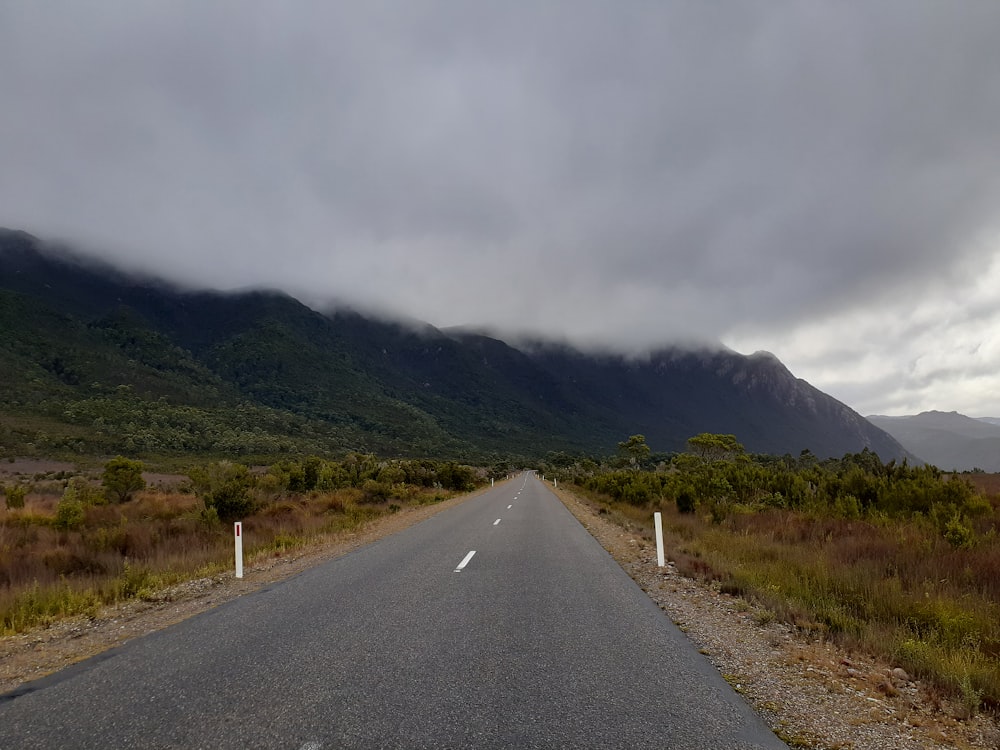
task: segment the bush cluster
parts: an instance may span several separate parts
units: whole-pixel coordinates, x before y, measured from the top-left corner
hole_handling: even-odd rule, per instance
[[[420,487],[462,492],[474,489],[482,480],[476,469],[453,462],[428,460],[383,460],[371,454],[350,453],[344,459],[334,460],[313,456],[298,460],[287,460],[276,463],[261,473],[253,473],[244,465],[226,461],[214,463],[194,469],[189,474],[193,489],[204,500],[206,520],[235,521],[252,513],[263,504],[282,497],[340,490],[351,488],[358,490],[361,503],[380,504],[394,498],[407,499]]]
[[[16,509],[23,508],[25,503],[25,498],[27,491],[27,487],[22,484],[12,484],[4,487],[4,491],[6,507],[10,509]]]
[[[883,463],[876,454],[866,449],[862,452],[820,461],[806,451],[797,458],[735,453],[719,458],[691,453],[675,454],[651,469],[613,468],[613,460],[587,472],[563,468],[562,476],[616,501],[642,507],[674,502],[684,514],[701,510],[720,521],[735,510],[752,510],[773,507],[802,510],[847,519],[878,517],[906,519],[923,518],[934,524],[941,534],[957,548],[971,543],[974,533],[972,520],[990,511],[990,505],[979,496],[966,478],[956,475],[947,476],[934,466],[913,466],[904,461]]]

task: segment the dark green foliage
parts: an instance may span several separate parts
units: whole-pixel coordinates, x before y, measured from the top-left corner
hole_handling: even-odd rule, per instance
[[[226,522],[239,520],[253,511],[255,503],[250,491],[255,482],[247,466],[229,462],[219,462],[192,470],[189,475],[196,492],[202,499],[208,512],[216,515],[219,520]]]
[[[303,493],[315,490],[328,491],[348,487],[361,489],[367,502],[382,502],[393,496],[394,488],[405,485],[428,488],[433,487],[457,491],[470,491],[483,481],[476,470],[469,466],[450,461],[422,460],[382,460],[371,454],[350,453],[340,461],[311,456],[301,461],[286,460],[273,465],[269,471],[281,488],[291,493]]]
[[[437,467],[437,480],[442,488],[462,492],[471,490],[475,488],[477,481],[474,470],[470,467],[460,465],[454,462],[446,462]]]
[[[694,495],[690,490],[682,489],[677,494],[675,500],[678,512],[687,514],[694,513],[696,507],[696,503]]]
[[[644,505],[654,498],[659,499],[662,495],[664,476],[651,472],[638,472],[634,470],[619,470],[603,473],[589,479],[585,484],[590,488],[607,495],[616,500],[623,501],[636,505]]]
[[[689,442],[694,452],[676,455],[653,471],[616,470],[617,458],[607,459],[602,472],[580,463],[560,470],[545,469],[615,500],[641,506],[656,506],[665,501],[673,501],[681,513],[693,513],[702,508],[714,522],[722,522],[737,505],[746,511],[776,508],[799,509],[846,519],[859,519],[864,517],[927,518],[954,547],[966,547],[975,539],[974,519],[988,512],[990,505],[975,492],[969,481],[957,475],[946,477],[935,467],[882,462],[873,452],[866,450],[837,459],[817,460],[805,451],[799,458],[744,454],[733,436],[700,435]]]
[[[307,491],[317,488],[320,478],[320,471],[322,464],[322,459],[312,455],[303,462],[302,473],[302,477],[303,489]]]
[[[101,439],[107,439],[131,451],[154,454],[167,453],[204,453],[230,455],[264,455],[291,451],[303,446],[335,445],[329,426],[290,414],[246,403],[233,404],[210,408],[171,404],[163,400],[149,401],[137,397],[128,389],[115,394],[70,402],[63,408],[61,416],[70,423],[85,425]]]
[[[141,461],[131,460],[121,456],[117,456],[106,463],[102,475],[102,484],[109,499],[113,502],[122,503],[130,500],[134,493],[145,488],[146,483],[142,476],[144,467]]]
[[[649,458],[651,451],[647,443],[644,435],[638,434],[631,436],[628,440],[618,443],[618,448],[619,454],[625,458],[629,465],[636,469],[644,467]]]
[[[385,483],[372,479],[366,479],[362,485],[363,501],[371,503],[380,503],[385,501],[391,496],[391,486]]]
[[[390,463],[381,467],[378,472],[377,479],[381,482],[390,486],[393,485],[405,483],[407,478],[407,474],[404,468],[397,463]]]
[[[736,439],[735,435],[728,434],[724,435],[720,434],[702,433],[687,440],[687,444],[689,451],[707,460],[730,459],[745,452],[744,447]]]

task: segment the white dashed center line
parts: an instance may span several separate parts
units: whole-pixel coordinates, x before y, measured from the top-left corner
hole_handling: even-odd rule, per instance
[[[498,525],[501,521],[499,518],[495,520],[493,524],[494,526]]]
[[[477,552],[473,550],[468,553],[458,565],[453,572],[461,572],[466,566],[472,558]]]
[[[512,504],[510,505],[509,506],[508,504],[507,509],[511,509],[512,508]]]

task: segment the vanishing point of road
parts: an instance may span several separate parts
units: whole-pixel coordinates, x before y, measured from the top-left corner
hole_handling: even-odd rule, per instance
[[[0,696],[0,748],[287,748],[291,750],[337,750],[351,748],[582,748],[735,749],[786,748],[685,637],[621,569],[537,477],[529,472],[399,533],[289,579]]]

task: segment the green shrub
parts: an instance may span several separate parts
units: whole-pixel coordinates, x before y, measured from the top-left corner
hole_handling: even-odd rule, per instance
[[[282,493],[282,489],[280,477],[273,473],[267,473],[258,478],[256,484],[256,493],[259,499],[266,502],[272,502],[278,499]]]
[[[130,500],[134,493],[145,488],[146,484],[142,476],[143,466],[142,462],[119,456],[107,462],[102,475],[102,484],[110,501],[120,503]]]
[[[364,502],[374,503],[383,502],[388,499],[391,493],[391,488],[388,484],[371,479],[364,481],[361,488]]]
[[[63,499],[77,501],[84,505],[104,505],[107,501],[107,496],[82,477],[73,477],[69,482],[63,494]]]
[[[696,505],[696,501],[693,493],[687,490],[683,490],[676,496],[676,505],[679,512],[683,514],[691,514],[695,512]]]
[[[862,515],[862,505],[858,498],[851,494],[842,494],[837,496],[834,505],[834,515],[840,518],[852,520],[859,519]]]
[[[25,485],[16,484],[3,487],[7,509],[23,508],[25,505],[25,499],[27,492],[27,488]]]
[[[196,492],[202,498],[207,512],[202,516],[203,520],[210,521],[212,512],[221,520],[226,522],[238,520],[252,513],[255,505],[251,492],[254,482],[248,468],[243,465],[224,461],[193,469],[189,475]]]
[[[970,524],[965,521],[961,513],[956,512],[945,524],[943,535],[950,545],[955,548],[966,548],[972,545],[975,535],[974,530]]]
[[[56,517],[54,523],[55,527],[62,530],[71,530],[79,528],[82,525],[85,518],[85,512],[83,504],[79,500],[65,497],[59,501],[56,511]]]
[[[467,466],[461,465],[454,462],[447,462],[438,466],[437,473],[437,480],[440,484],[442,488],[463,492],[472,491],[476,486],[476,475],[473,469]]]
[[[983,692],[975,687],[969,674],[964,674],[961,680],[959,687],[962,707],[968,716],[972,716],[979,712],[983,698]]]
[[[133,566],[126,559],[122,572],[112,584],[113,600],[125,600],[135,598],[144,598],[152,594],[155,584],[154,578],[146,568]]]

